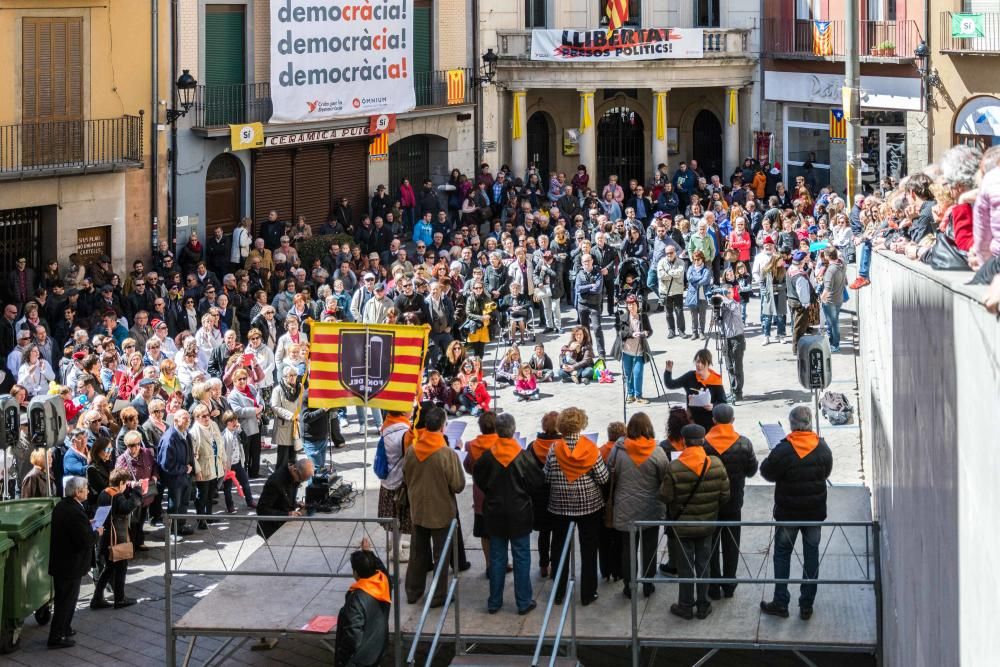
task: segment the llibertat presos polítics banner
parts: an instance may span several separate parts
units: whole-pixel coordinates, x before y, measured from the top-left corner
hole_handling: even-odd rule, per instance
[[[287,123],[410,111],[415,105],[413,58],[413,0],[271,0],[271,73],[272,123]]]
[[[703,29],[651,28],[623,28],[610,31],[606,29],[582,30],[532,29],[531,50],[531,60],[541,61],[585,62],[592,63],[687,58],[703,58]]]

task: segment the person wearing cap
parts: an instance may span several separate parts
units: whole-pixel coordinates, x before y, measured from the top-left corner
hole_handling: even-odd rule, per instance
[[[808,267],[809,254],[800,250],[792,253],[792,262],[786,274],[786,291],[789,307],[792,314],[792,337],[793,353],[797,350],[798,341],[804,336],[808,334],[811,326],[818,323],[818,299],[810,279],[810,273]]]
[[[730,489],[729,500],[719,510],[718,521],[742,521],[745,480],[756,475],[758,464],[752,442],[732,428],[735,415],[733,407],[727,404],[714,405],[712,414],[715,425],[706,433],[704,447],[707,455],[718,457],[725,467],[729,479]],[[713,545],[710,568],[711,578],[736,578],[741,534],[739,526],[716,527],[712,541]],[[723,596],[732,598],[737,584],[709,584],[708,595],[710,599],[717,600]]]
[[[698,424],[690,424],[682,428],[681,434],[684,440],[684,448],[679,457],[670,463],[659,490],[659,498],[667,507],[666,515],[669,521],[688,522],[702,521],[709,522],[716,521],[720,510],[730,499],[730,483],[725,466],[718,457],[709,455],[704,447],[706,430]],[[675,547],[679,553],[672,555],[672,561],[677,564],[679,578],[708,578],[714,526],[681,526],[669,528],[676,536]],[[684,619],[705,619],[712,611],[707,584],[680,583],[679,587],[678,602],[670,606],[671,613]]]
[[[388,320],[388,313],[389,309],[394,307],[393,301],[386,294],[386,286],[384,282],[377,282],[373,288],[373,295],[367,301],[364,306],[361,317],[358,321],[368,324],[385,324]]]
[[[32,335],[30,330],[26,328],[19,328],[16,333],[16,346],[7,356],[7,369],[12,377],[17,378],[22,360],[23,355],[31,345],[31,341]]]
[[[353,321],[358,322],[364,321],[363,314],[364,309],[370,299],[374,297],[375,293],[375,284],[377,279],[374,273],[368,272],[362,276],[362,284],[354,293],[351,300],[350,309],[351,317]]]
[[[138,385],[138,392],[129,405],[136,410],[138,414],[138,422],[141,426],[150,417],[149,404],[155,397],[159,384],[158,380],[154,378],[143,378]]]

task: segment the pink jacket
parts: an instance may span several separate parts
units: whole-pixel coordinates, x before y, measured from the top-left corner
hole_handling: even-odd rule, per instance
[[[976,253],[982,261],[988,260],[991,255],[996,256],[1000,255],[1000,168],[994,168],[984,176],[981,182],[978,194],[973,209],[973,240],[972,251]]]
[[[518,393],[529,393],[535,391],[537,388],[537,383],[534,376],[531,376],[526,379],[519,377],[515,383],[515,391]]]
[[[407,184],[401,184],[399,190],[399,197],[401,208],[412,208],[416,206],[415,194],[411,185]]]

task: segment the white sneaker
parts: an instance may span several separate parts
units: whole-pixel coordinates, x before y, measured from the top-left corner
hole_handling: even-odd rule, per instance
[[[762,344],[764,346],[770,345],[772,342],[771,338],[768,336],[766,336],[763,341]]]

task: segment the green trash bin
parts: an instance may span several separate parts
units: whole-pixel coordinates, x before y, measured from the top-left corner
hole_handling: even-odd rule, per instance
[[[25,618],[33,614],[40,625],[46,625],[51,618],[52,580],[48,572],[49,553],[52,511],[59,498],[45,497],[0,502],[0,529],[13,544],[7,555],[3,591],[2,611],[0,615],[0,653],[10,652],[16,648],[20,639],[20,630]]]
[[[0,618],[2,618],[5,607],[6,577],[6,571],[8,568],[8,560],[12,555],[15,544],[12,540],[8,539],[5,533],[0,532]],[[10,650],[3,650],[4,654]]]

